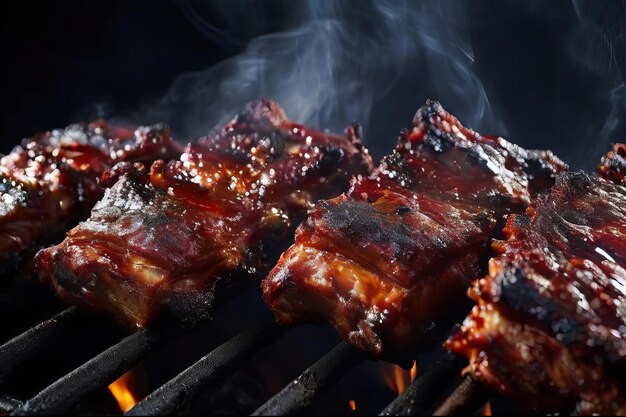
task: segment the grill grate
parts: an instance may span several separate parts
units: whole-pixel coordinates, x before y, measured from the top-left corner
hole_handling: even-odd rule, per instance
[[[252,415],[288,415],[297,414],[308,407],[327,389],[329,384],[335,381],[357,365],[363,360],[363,356],[358,352],[344,343],[340,343],[327,354],[306,370],[277,394],[255,411]]]
[[[410,386],[379,414],[384,416],[397,415],[422,415],[432,408],[437,398],[441,397],[460,374],[464,362],[458,357],[446,351],[441,358],[413,381]]]
[[[437,416],[452,415],[461,415],[468,414],[482,407],[489,399],[489,392],[481,385],[467,376],[463,381],[454,391],[451,395],[446,398],[439,408],[437,408],[433,414]]]
[[[35,396],[13,411],[12,415],[39,415],[60,414],[65,412],[83,397],[96,389],[109,384],[127,371],[133,366],[154,347],[179,331],[177,330],[157,331],[145,329],[137,332],[129,336],[55,382]]]
[[[56,381],[25,402],[9,397],[0,397],[0,412],[15,415],[41,415],[67,412],[83,398],[97,389],[107,386],[133,367],[151,351],[182,334],[183,330],[172,327],[141,330],[128,336]],[[275,325],[272,320],[265,320],[255,326],[251,326],[212,350],[199,360],[147,396],[126,414],[135,415],[173,414],[180,411],[208,385],[219,377],[225,377],[240,366],[252,353],[273,343],[288,329]],[[470,379],[464,379],[449,396],[445,397],[453,384],[458,382],[463,363],[461,359],[446,352],[412,382],[406,390],[381,411],[381,415],[408,415],[423,414],[438,406],[435,415],[445,415],[474,412],[488,401],[488,394],[484,388]],[[317,403],[322,395],[337,381],[366,359],[361,353],[341,342],[255,411],[252,415],[280,415],[295,414],[306,410]],[[20,365],[42,353],[47,346],[56,341],[63,330],[69,329],[86,316],[74,307],[69,307],[47,320],[29,329],[0,346],[0,378],[19,370]]]
[[[54,339],[57,333],[72,326],[80,314],[75,307],[70,307],[51,318],[35,326],[18,336],[10,340],[0,347],[0,378],[10,373],[20,365],[38,354]]]
[[[248,355],[255,350],[264,346],[281,335],[284,330],[274,324],[270,323],[246,330],[224,343],[156,390],[125,414],[130,415],[155,415],[172,414],[181,409],[191,399],[197,394],[200,389],[214,379],[235,367]]]

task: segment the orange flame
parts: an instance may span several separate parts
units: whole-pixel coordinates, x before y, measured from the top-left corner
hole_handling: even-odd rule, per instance
[[[126,412],[132,408],[133,408],[137,401],[135,397],[129,388],[129,383],[130,375],[133,370],[131,370],[123,375],[118,379],[109,385],[108,388],[116,400],[120,408],[124,412]]]
[[[417,374],[417,369],[415,361],[412,369],[409,371],[405,370],[399,366],[387,363],[381,363],[381,371],[385,382],[390,389],[397,394],[401,394],[414,379]]]
[[[355,411],[356,409],[356,404],[355,400],[349,400],[349,407],[351,411]]]
[[[492,414],[490,402],[487,402],[484,407],[483,410],[482,415],[485,416],[491,416]]]

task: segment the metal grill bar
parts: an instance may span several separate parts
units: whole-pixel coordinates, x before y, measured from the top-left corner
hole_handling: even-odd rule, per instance
[[[477,410],[489,400],[489,391],[483,385],[468,377],[466,377],[453,393],[449,395],[437,410],[432,414],[436,416],[461,415],[468,415]]]
[[[421,375],[414,380],[409,387],[380,413],[381,416],[400,415],[424,415],[435,403],[436,399],[440,397],[450,385],[463,367],[463,360],[447,351],[436,363],[431,366]]]
[[[191,400],[196,396],[201,389],[216,378],[234,368],[254,351],[277,339],[284,330],[272,322],[249,329],[232,338],[215,349],[152,393],[128,412],[127,415],[156,415],[173,414],[180,410]]]
[[[49,345],[49,342],[62,330],[74,324],[76,320],[80,315],[76,307],[70,307],[60,313],[10,340],[0,347],[0,379],[10,373],[16,368],[23,363],[36,355]]]
[[[128,370],[154,347],[173,335],[173,331],[157,331],[144,329],[126,337],[116,344],[49,386],[24,404],[13,411],[12,415],[32,415],[61,414],[70,408],[83,397],[98,388],[108,385]]]
[[[362,354],[353,348],[342,342],[314,364],[308,368],[298,377],[277,394],[256,410],[252,415],[293,415],[309,407],[312,403],[325,389],[331,383],[335,381],[357,365],[362,362],[364,358]]]

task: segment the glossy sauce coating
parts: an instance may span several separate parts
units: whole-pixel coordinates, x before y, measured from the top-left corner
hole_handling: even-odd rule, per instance
[[[626,362],[626,188],[597,177],[593,178],[582,172],[562,173],[550,193],[540,196],[525,213],[509,216],[505,230],[506,240],[495,242],[494,249],[500,254],[490,261],[489,274],[474,283],[468,295],[478,303],[466,320],[461,331],[447,343],[449,349],[470,358],[470,365],[465,371],[515,400],[524,407],[543,411],[571,411],[575,406],[580,414],[596,413],[605,414],[626,413],[625,384]]]
[[[128,326],[146,327],[161,315],[174,315],[177,320],[192,322],[209,318],[218,286],[246,286],[265,273],[284,249],[293,241],[293,231],[317,199],[334,196],[347,188],[352,174],[367,174],[371,169],[371,159],[362,145],[356,127],[347,128],[345,137],[315,131],[289,121],[278,104],[268,100],[261,100],[248,105],[245,111],[219,130],[190,144],[178,161],[157,161],[149,168],[139,165],[119,165],[106,175],[106,181],[113,184],[93,210],[90,218],[71,231],[60,245],[41,251],[38,258],[42,279],[52,284],[59,295],[69,302],[109,313]]]
[[[72,125],[63,130],[54,130],[26,139],[0,160],[0,274],[10,272],[31,256],[38,247],[59,238],[67,229],[86,216],[95,202],[104,194],[97,182],[100,175],[118,161],[152,161],[159,158],[176,157],[182,150],[171,140],[168,128],[162,124],[132,129],[110,126],[100,119],[91,123]]]
[[[282,255],[279,262],[262,284],[264,298],[280,322],[329,321],[345,340],[372,355],[407,364],[418,350],[441,338],[449,323],[468,309],[464,294],[472,278],[484,271],[489,255],[489,242],[497,221],[504,214],[525,209],[535,191],[552,184],[555,173],[565,168],[564,164],[548,152],[524,150],[500,138],[481,135],[463,126],[436,102],[428,101],[416,114],[412,129],[401,132],[395,150],[385,158],[371,177],[354,177],[350,190],[344,195],[318,204],[297,232],[295,245]]]

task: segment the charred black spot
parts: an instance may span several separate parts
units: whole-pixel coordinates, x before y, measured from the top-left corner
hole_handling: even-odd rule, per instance
[[[402,215],[411,212],[411,209],[409,207],[403,206],[396,210],[396,212],[398,215]]]
[[[513,217],[513,222],[515,226],[516,227],[522,229],[526,229],[530,227],[531,221],[530,217],[528,215],[524,214],[518,214]]]
[[[240,164],[245,164],[249,161],[250,157],[248,153],[240,149],[235,149],[230,151],[230,155],[233,161]]]
[[[448,132],[444,132],[432,125],[430,125],[427,130],[428,134],[424,140],[424,142],[432,148],[435,152],[440,153],[445,152],[453,146],[454,140]]]
[[[323,220],[324,228],[343,235],[357,244],[361,242],[368,242],[385,249],[386,253],[397,255],[411,253],[415,251],[416,244],[412,236],[410,227],[404,223],[396,221],[390,218],[389,213],[382,212],[366,202],[346,201],[341,204],[328,207],[323,214]]]
[[[322,173],[326,173],[336,168],[342,160],[344,156],[344,150],[341,148],[337,148],[327,145],[322,151],[322,156],[317,165],[319,169]]]
[[[149,131],[148,131],[146,136],[148,140],[156,142],[162,142],[165,137],[169,136],[169,127],[162,123],[158,123],[152,126],[151,126]]]
[[[284,152],[285,146],[285,137],[281,133],[277,132],[272,132],[262,136],[260,140],[264,145],[266,147],[267,151],[272,158],[275,158],[279,156]]]
[[[545,157],[538,152],[528,151],[528,158],[526,158],[523,165],[522,164],[523,170],[526,174],[534,176],[540,174],[552,174],[552,169],[551,171],[545,162]]]
[[[494,220],[493,216],[490,215],[485,212],[478,213],[475,217],[476,222],[484,229],[489,228],[493,223],[494,225]]]
[[[580,323],[565,317],[560,318],[552,321],[551,326],[551,330],[557,337],[560,341],[567,345],[575,342],[577,338],[577,333],[584,330],[580,324]]]
[[[501,297],[503,302],[507,304],[514,310],[521,314],[527,314],[542,323],[547,331],[551,332],[563,343],[567,345],[576,342],[576,334],[581,334],[584,330],[583,326],[578,322],[568,317],[563,316],[559,307],[554,300],[547,296],[540,293],[533,281],[528,278],[526,272],[520,268],[510,268],[505,271],[501,283]]]
[[[570,189],[572,193],[578,194],[579,193],[584,194],[593,189],[595,185],[592,179],[588,174],[581,170],[577,171],[571,172],[564,172],[557,177],[557,185],[560,187],[566,187]]]
[[[521,313],[528,313],[538,320],[549,325],[548,317],[555,312],[557,307],[553,300],[540,294],[537,288],[533,285],[532,281],[528,279],[524,270],[517,267],[505,269],[501,282],[501,296],[503,301],[513,309]]]
[[[423,106],[419,108],[412,122],[416,125],[421,121],[428,123],[431,119],[444,112],[443,108],[439,102],[428,99]]]

